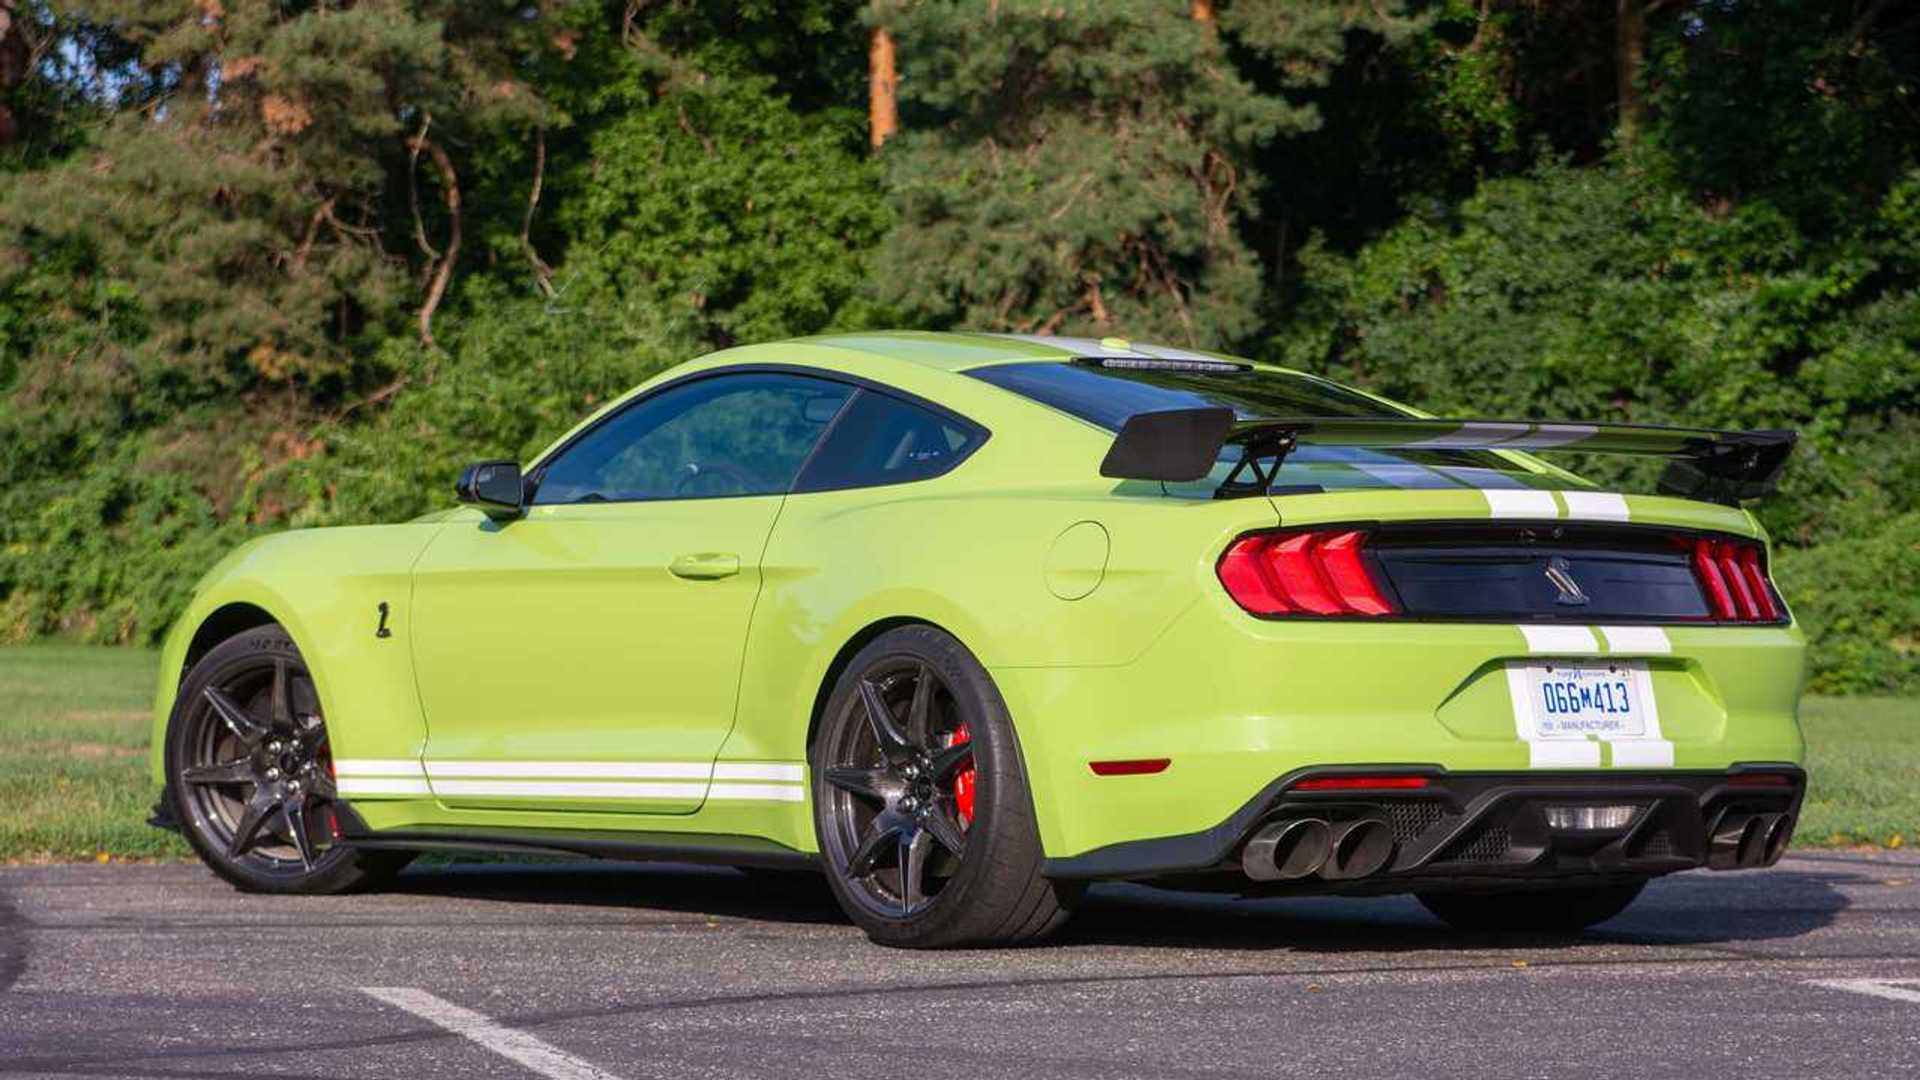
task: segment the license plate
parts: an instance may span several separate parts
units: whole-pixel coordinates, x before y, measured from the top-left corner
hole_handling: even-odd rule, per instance
[[[1530,664],[1527,669],[1530,706],[1535,737],[1543,739],[1583,739],[1590,735],[1603,738],[1643,736],[1646,732],[1648,705],[1641,699],[1647,682],[1644,663],[1616,661],[1574,661]]]

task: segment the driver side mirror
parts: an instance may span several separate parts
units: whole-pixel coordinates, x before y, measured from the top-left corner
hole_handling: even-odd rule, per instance
[[[525,497],[523,480],[518,463],[514,461],[497,460],[477,462],[465,468],[455,486],[456,495],[460,502],[476,506],[495,520],[512,520],[522,515]]]

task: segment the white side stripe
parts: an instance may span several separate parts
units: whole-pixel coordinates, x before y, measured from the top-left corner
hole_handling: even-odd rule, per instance
[[[434,793],[441,795],[550,798],[609,799],[698,799],[708,790],[705,782],[689,783],[599,781],[478,780],[437,780],[433,782]]]
[[[1533,625],[1521,624],[1516,627],[1525,637],[1529,651],[1533,653],[1574,654],[1592,655],[1599,651],[1597,639],[1589,628],[1582,626],[1556,625]]]
[[[1510,490],[1482,489],[1480,493],[1487,499],[1492,518],[1556,518],[1560,512],[1552,492],[1540,490]]]
[[[427,774],[437,781],[443,778],[497,777],[510,778],[628,779],[708,780],[711,768],[707,763],[692,762],[439,761],[426,762]]]
[[[1630,515],[1624,496],[1617,493],[1577,491],[1562,491],[1562,497],[1568,506],[1568,518],[1582,520],[1629,521]]]
[[[716,781],[725,780],[759,780],[801,782],[805,781],[805,767],[797,764],[757,763],[735,763],[721,762],[714,766],[713,777]]]
[[[734,801],[779,801],[798,802],[805,800],[806,788],[796,785],[731,783],[715,783],[708,791],[708,799]]]
[[[367,796],[428,796],[432,793],[425,779],[340,777],[336,781],[336,787],[341,795],[362,797]]]
[[[1609,653],[1669,654],[1672,650],[1671,642],[1663,628],[1656,626],[1604,626],[1596,628],[1605,640]]]
[[[454,1033],[549,1080],[620,1080],[616,1076],[575,1057],[528,1033],[503,1026],[481,1014],[458,1006],[418,989],[401,987],[364,987],[361,991],[376,999],[426,1020],[441,1028]]]
[[[425,775],[419,760],[405,759],[335,759],[334,764],[335,776],[399,776],[416,777]]]

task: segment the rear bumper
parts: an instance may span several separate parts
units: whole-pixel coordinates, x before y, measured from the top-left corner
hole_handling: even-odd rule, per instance
[[[1737,853],[1727,846],[1743,819],[1784,814],[1775,846],[1746,861],[1749,866],[1775,862],[1797,818],[1805,787],[1804,772],[1789,763],[1753,763],[1720,770],[1637,772],[1452,772],[1435,766],[1335,766],[1302,768],[1280,778],[1218,825],[1196,833],[1118,843],[1070,857],[1047,859],[1045,873],[1059,879],[1193,878],[1197,884],[1280,891],[1371,893],[1579,882],[1655,875],[1705,866],[1736,869]],[[1344,881],[1312,877],[1290,882],[1252,882],[1239,861],[1249,839],[1271,824],[1298,818],[1342,822],[1371,819],[1387,822],[1394,840],[1391,856],[1378,872]],[[1629,805],[1635,808],[1627,825],[1607,830],[1555,830],[1547,820],[1548,806]],[[1308,778],[1387,774],[1422,778],[1419,789],[1299,790]],[[1768,776],[1782,782],[1755,784]]]

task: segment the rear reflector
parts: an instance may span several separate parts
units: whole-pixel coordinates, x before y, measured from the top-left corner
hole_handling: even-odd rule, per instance
[[[1118,776],[1156,774],[1164,771],[1170,766],[1170,758],[1140,759],[1095,761],[1089,762],[1090,769],[1098,776]]]
[[[1788,787],[1793,785],[1793,778],[1785,774],[1771,773],[1740,773],[1727,776],[1728,786],[1745,787]]]
[[[1779,622],[1784,614],[1763,564],[1763,551],[1759,544],[1751,541],[1684,537],[1676,537],[1676,542],[1691,549],[1691,561],[1696,579],[1714,620],[1726,622]]]
[[[1344,617],[1389,615],[1397,610],[1383,591],[1363,554],[1366,532],[1352,529],[1253,534],[1237,540],[1222,557],[1216,569],[1220,580],[1234,601],[1250,613],[1263,616],[1302,615]]]
[[[1292,785],[1291,791],[1337,791],[1390,789],[1397,790],[1420,789],[1427,787],[1430,779],[1423,776],[1389,775],[1352,775],[1316,777],[1301,780]]]

